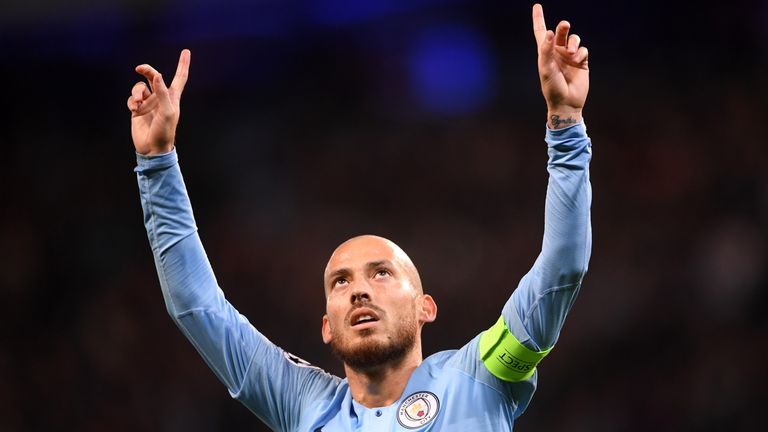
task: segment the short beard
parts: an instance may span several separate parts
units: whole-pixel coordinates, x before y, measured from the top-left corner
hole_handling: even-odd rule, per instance
[[[333,353],[343,362],[354,370],[363,371],[373,371],[384,365],[397,366],[414,347],[418,325],[415,320],[407,320],[397,331],[395,335],[386,342],[380,343],[366,338],[356,346],[351,346],[339,335],[334,335],[330,344]],[[364,330],[360,333],[364,336],[368,336],[372,331]]]

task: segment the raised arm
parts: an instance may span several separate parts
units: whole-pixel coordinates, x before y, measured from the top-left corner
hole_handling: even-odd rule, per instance
[[[136,70],[147,78],[152,87],[140,82],[135,85],[127,103],[132,115],[132,135],[137,154],[136,170],[145,224],[168,313],[229,391],[231,396],[242,402],[274,430],[292,430],[301,419],[300,415],[308,403],[312,403],[335,389],[336,379],[316,368],[309,368],[295,357],[289,355],[266,339],[226,299],[216,280],[198,235],[190,201],[182,177],[174,144],[175,131],[179,118],[179,102],[188,74],[191,53],[185,49],[181,55],[175,78],[168,88],[159,73],[149,65],[138,66]]]
[[[545,209],[545,226],[541,252],[530,271],[524,276],[504,308],[503,315],[510,330],[521,343],[531,350],[544,352],[555,344],[567,313],[572,305],[588,266],[591,248],[591,225],[590,221],[591,189],[589,178],[589,164],[591,157],[591,143],[582,120],[582,112],[587,96],[589,85],[587,48],[580,46],[580,37],[574,34],[569,35],[570,23],[561,20],[555,31],[547,30],[541,6],[537,4],[533,7],[533,28],[538,50],[538,66],[542,92],[546,100],[548,110],[546,139],[549,157],[547,168],[549,176]]]

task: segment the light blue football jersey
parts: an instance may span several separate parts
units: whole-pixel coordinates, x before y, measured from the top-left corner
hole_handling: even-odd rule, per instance
[[[280,349],[255,329],[226,299],[218,285],[199,238],[175,149],[168,154],[150,157],[138,156],[137,175],[146,228],[168,312],[231,394],[274,430],[310,432],[355,431],[511,431],[515,420],[526,408],[536,388],[537,374],[522,382],[506,382],[493,376],[480,359],[478,348],[479,335],[459,349],[440,352],[430,356],[413,372],[400,399],[388,407],[366,408],[352,399],[347,380],[329,374]],[[591,145],[583,123],[562,129],[547,131],[549,181],[547,190],[544,237],[541,253],[502,309],[502,314],[513,335],[530,350],[538,351],[553,347],[586,273],[591,247],[589,162],[591,158]],[[499,316],[489,316],[486,328],[495,322]]]

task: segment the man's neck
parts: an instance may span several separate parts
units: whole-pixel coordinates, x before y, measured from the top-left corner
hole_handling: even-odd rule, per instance
[[[345,364],[345,370],[352,396],[355,401],[368,408],[389,406],[400,398],[412,373],[422,363],[422,355],[420,346],[416,346],[400,361],[364,370],[356,370]]]

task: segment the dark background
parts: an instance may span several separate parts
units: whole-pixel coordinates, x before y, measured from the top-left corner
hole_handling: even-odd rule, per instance
[[[219,280],[231,301],[274,343],[336,374],[344,372],[321,341],[322,271],[334,246],[357,233],[376,233],[393,239],[411,255],[440,308],[438,320],[425,328],[424,354],[457,347],[494,322],[503,304],[540,249],[546,181],[545,105],[539,89],[529,3],[516,1],[348,0],[40,1],[0,3],[0,141],[2,145],[0,259],[2,318],[0,354],[0,431],[167,431],[262,430],[258,420],[230,397],[166,315],[142,221],[125,100],[138,77],[132,69],[143,61],[155,65],[170,81],[181,48],[193,49],[190,77],[184,96],[177,145],[202,237]],[[539,391],[515,429],[542,431],[753,431],[765,426],[766,376],[768,183],[767,152],[768,3],[760,0],[710,3],[551,1],[543,4],[549,27],[567,17],[590,51],[591,90],[584,113],[595,148],[592,167],[594,245],[590,271],[556,349],[540,367]]]

